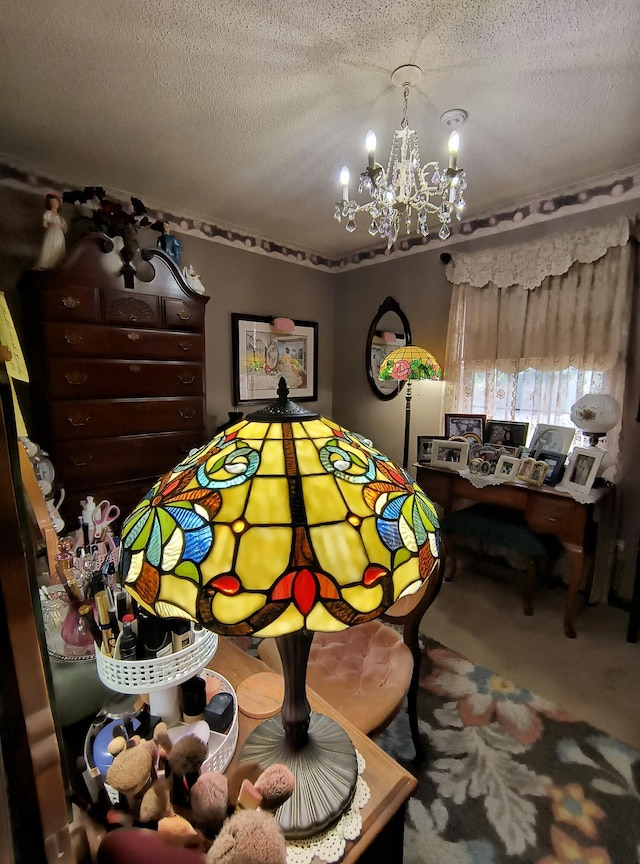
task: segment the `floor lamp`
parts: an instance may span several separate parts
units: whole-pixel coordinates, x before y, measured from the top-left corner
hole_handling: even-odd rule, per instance
[[[399,384],[406,381],[405,429],[404,434],[403,467],[406,472],[408,468],[408,464],[412,387],[412,381],[419,380],[442,380],[442,368],[433,355],[424,349],[413,345],[408,345],[396,349],[386,356],[380,367],[379,376],[381,380],[396,380]]]

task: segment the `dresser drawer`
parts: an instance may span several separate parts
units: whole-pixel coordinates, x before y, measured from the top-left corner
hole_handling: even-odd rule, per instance
[[[76,400],[56,401],[52,403],[52,424],[55,437],[61,440],[81,439],[197,429],[204,426],[204,410],[202,397],[183,398],[179,397],[150,399]]]
[[[129,291],[111,291],[104,297],[104,321],[108,324],[130,324],[139,327],[162,327],[161,302],[159,296]]]
[[[185,300],[164,298],[164,302],[166,326],[170,328],[202,330],[204,323],[204,307]]]
[[[90,286],[72,284],[67,286],[43,291],[42,295],[43,313],[45,320],[53,320],[73,322],[100,321],[100,302],[98,289]]]
[[[55,399],[73,399],[181,396],[201,395],[203,391],[203,370],[201,364],[172,361],[162,362],[143,360],[139,361],[119,360],[75,360],[71,358],[51,357],[48,364],[49,385],[51,397]]]
[[[61,322],[50,322],[45,325],[45,346],[47,355],[60,355],[80,357],[108,357],[169,360],[173,359],[200,360],[204,357],[204,337],[199,333],[192,333],[146,330],[139,328],[113,327],[85,324],[69,324]]]
[[[139,478],[146,476],[161,476],[183,460],[190,450],[205,443],[205,430],[201,429],[186,432],[140,435],[77,441],[57,442],[55,449],[55,461],[57,476],[62,484],[76,487],[80,484],[85,484],[87,494],[92,494],[94,485]]]

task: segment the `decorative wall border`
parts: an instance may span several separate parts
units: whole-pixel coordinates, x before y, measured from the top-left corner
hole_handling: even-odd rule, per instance
[[[426,237],[411,237],[401,240],[392,251],[383,246],[350,253],[339,259],[327,258],[308,251],[294,248],[218,226],[206,221],[164,211],[155,212],[156,218],[169,221],[175,231],[259,254],[273,256],[294,264],[335,272],[381,261],[394,259],[404,254],[423,251],[435,244],[442,248],[471,239],[474,235],[485,236],[574,212],[633,199],[640,198],[640,165],[628,169],[624,172],[602,178],[589,188],[558,192],[495,214],[475,218],[461,224],[448,241],[440,241],[435,233]],[[42,195],[49,189],[62,189],[73,184],[56,182],[0,161],[0,184]]]

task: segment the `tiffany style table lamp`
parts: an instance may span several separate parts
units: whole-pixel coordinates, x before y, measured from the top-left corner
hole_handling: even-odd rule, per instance
[[[280,380],[278,400],[224,431],[161,478],[126,520],[122,532],[122,564],[126,588],[144,608],[161,617],[185,617],[224,635],[254,634],[259,637],[277,637],[286,685],[281,713],[257,727],[247,740],[239,760],[287,764],[297,777],[295,794],[276,814],[287,837],[308,837],[332,825],[351,801],[357,777],[357,757],[348,735],[330,718],[310,711],[305,689],[306,665],[314,631],[338,631],[379,617],[395,600],[418,589],[436,568],[439,551],[438,521],[433,506],[408,475],[365,441],[289,400],[285,380]]]
[[[411,407],[411,382],[415,380],[442,380],[442,369],[435,357],[426,350],[414,345],[407,345],[394,350],[385,357],[380,367],[378,376],[380,380],[394,380],[407,382],[406,393],[405,422],[403,460],[403,468],[407,472],[408,464]]]

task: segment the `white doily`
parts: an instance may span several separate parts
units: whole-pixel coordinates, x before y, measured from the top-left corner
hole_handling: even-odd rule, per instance
[[[459,472],[461,476],[468,480],[475,488],[482,488],[486,486],[491,486],[500,485],[506,482],[508,482],[506,478],[490,474],[473,473],[468,469],[464,469]]]
[[[362,776],[366,766],[365,760],[360,753],[356,750],[358,773],[355,791],[349,806],[334,826],[322,833],[306,839],[287,841],[287,864],[311,864],[313,859],[317,858],[329,864],[340,861],[344,855],[347,841],[354,841],[360,836],[362,829],[362,820],[361,811],[370,799],[370,788]]]
[[[571,489],[558,484],[555,488],[558,491],[563,492],[569,495],[578,502],[584,504],[589,504],[594,503],[598,500],[598,496],[593,494],[591,491],[587,492]]]
[[[612,247],[627,245],[631,226],[627,218],[602,226],[581,228],[572,232],[556,234],[537,240],[479,252],[455,254],[446,269],[446,278],[455,285],[468,283],[476,287],[484,287],[490,282],[501,288],[518,285],[527,290],[536,289],[548,276],[565,274],[574,262],[591,263],[599,259]]]

